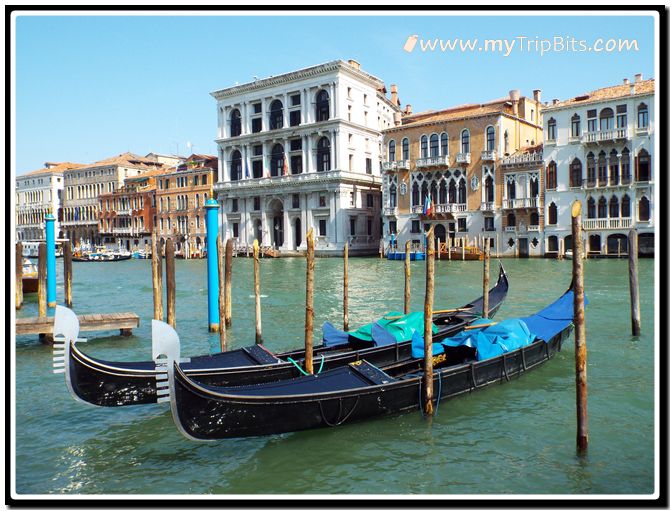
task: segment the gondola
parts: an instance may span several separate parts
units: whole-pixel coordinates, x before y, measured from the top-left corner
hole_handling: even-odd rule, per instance
[[[65,372],[67,386],[75,399],[98,406],[121,406],[152,403],[167,400],[166,381],[157,378],[161,372],[156,366],[155,360],[139,362],[114,362],[97,359],[82,352],[77,344],[78,322],[73,312],[68,309],[57,307],[54,328],[54,357],[58,372]],[[180,363],[182,370],[192,378],[205,384],[233,386],[283,380],[301,375],[304,356],[304,348],[275,355],[260,344],[224,352],[185,359]],[[325,324],[323,329],[326,333],[323,343],[314,347],[314,361],[317,369],[324,371],[364,358],[382,367],[411,357],[410,334],[400,342],[390,340],[383,329],[374,324],[370,329],[376,338],[366,341]],[[433,323],[437,326],[436,339],[455,334],[480,316],[482,310],[482,297],[459,308],[435,314]],[[497,282],[489,292],[490,317],[497,312],[508,292],[508,278],[501,265]],[[152,334],[153,345],[160,341],[160,334]]]
[[[131,259],[132,255],[130,254],[106,253],[92,253],[88,254],[76,256],[72,255],[72,260],[76,262],[115,262],[127,260]]]
[[[172,364],[168,357],[166,376],[169,382],[171,411],[178,430],[188,438],[195,440],[214,440],[224,438],[269,435],[344,424],[419,409],[422,392],[423,339],[416,333],[417,347],[421,347],[419,357],[382,368],[364,359],[322,373],[279,382],[235,387],[219,387],[194,381],[178,364]],[[478,330],[466,331],[433,344],[434,371],[433,382],[436,405],[440,401],[510,379],[540,365],[553,357],[561,348],[563,341],[569,336],[573,326],[573,292],[570,287],[558,300],[532,316],[505,321],[494,325],[483,319],[488,325]],[[159,327],[171,331],[174,339],[177,334],[167,325],[159,321]],[[170,334],[164,334],[162,339],[169,339]]]

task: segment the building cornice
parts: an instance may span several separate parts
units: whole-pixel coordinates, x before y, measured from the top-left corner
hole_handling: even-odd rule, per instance
[[[376,88],[385,85],[380,79],[356,68],[341,60],[336,60],[322,64],[301,69],[295,71],[250,82],[214,91],[209,94],[217,100],[220,100],[251,92],[258,91],[268,88],[282,85],[292,83],[297,81],[311,78],[334,72],[342,71],[357,79],[367,82],[372,86]]]
[[[418,127],[423,127],[441,125],[452,123],[456,124],[467,121],[490,117],[494,118],[499,117],[505,117],[509,119],[518,121],[529,126],[539,129],[543,129],[542,125],[537,125],[527,120],[505,112],[490,112],[470,116],[466,116],[449,119],[440,119],[414,123],[388,128],[382,131],[383,136],[393,133],[400,133]]]
[[[559,105],[555,106],[551,105],[543,106],[542,111],[543,113],[548,112],[554,112],[564,110],[572,110],[583,109],[584,107],[608,103],[615,103],[634,98],[638,98],[649,97],[654,98],[654,92],[643,92],[645,93],[630,94],[616,97],[606,98],[591,101],[587,100],[564,105]]]

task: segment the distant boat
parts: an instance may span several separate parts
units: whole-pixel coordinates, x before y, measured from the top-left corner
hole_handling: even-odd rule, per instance
[[[473,246],[459,247],[452,246],[450,250],[451,254],[450,255],[451,259],[476,260],[483,260],[484,255],[482,251],[478,248]],[[441,255],[447,255],[447,251],[441,251]]]
[[[143,250],[139,250],[134,252],[131,255],[133,259],[149,259],[151,258],[151,254]]]
[[[131,259],[132,255],[131,253],[126,251],[110,252],[101,251],[101,252],[82,253],[75,255],[73,255],[72,260],[78,262],[114,262]]]
[[[38,290],[38,270],[36,266],[28,259],[23,258],[22,267],[22,285],[23,293],[36,293]]]
[[[567,249],[569,250],[566,250],[564,255],[565,259],[573,260],[573,253],[572,249]]]
[[[45,240],[25,240],[21,241],[22,245],[22,254],[24,258],[37,258],[38,256],[39,247],[40,243],[45,243]],[[56,245],[56,257],[62,257],[62,247],[63,243],[69,243],[69,239],[55,239]]]

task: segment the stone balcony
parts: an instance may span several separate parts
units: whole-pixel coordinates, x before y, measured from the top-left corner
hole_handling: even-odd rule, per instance
[[[543,165],[543,151],[536,151],[534,152],[527,152],[502,158],[500,164],[504,167],[518,167],[541,166]]]
[[[449,159],[449,155],[439,155],[430,157],[417,159],[415,162],[416,168],[421,168],[437,166],[447,166]]]
[[[435,204],[432,206],[435,213],[454,213],[465,212],[467,208],[467,204]],[[423,205],[416,205],[411,208],[412,213],[419,214],[423,214]]]
[[[621,229],[627,229],[631,227],[632,223],[632,218],[601,218],[599,219],[589,219],[583,220],[582,224],[583,230],[598,230]]]
[[[538,204],[538,196],[533,198],[523,198],[507,199],[503,199],[502,204],[502,209],[514,209],[535,208],[539,207]]]
[[[581,137],[582,144],[598,144],[604,142],[612,142],[620,140],[627,140],[631,139],[631,132],[626,128],[618,128],[602,131],[586,132]]]
[[[488,211],[490,212],[495,210],[495,203],[493,202],[482,202],[480,208],[481,211]]]
[[[392,161],[382,162],[382,170],[385,171],[410,170],[410,164],[409,160],[400,160],[398,161]]]
[[[471,160],[471,153],[469,152],[467,153],[457,153],[456,158],[456,163],[459,164],[470,164]]]
[[[481,156],[481,160],[484,161],[495,161],[497,156],[497,152],[494,150],[490,150],[492,151],[482,151]]]
[[[396,207],[385,207],[383,210],[383,215],[386,216],[396,216],[398,212],[398,208]]]

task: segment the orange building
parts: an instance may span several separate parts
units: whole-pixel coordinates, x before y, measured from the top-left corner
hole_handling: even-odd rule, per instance
[[[161,243],[165,242],[168,238],[172,238],[175,244],[176,254],[184,258],[203,257],[206,247],[205,203],[211,195],[218,164],[217,157],[209,155],[193,154],[182,163],[167,172],[163,172],[156,177],[157,183],[155,195],[156,211],[156,227]]]

